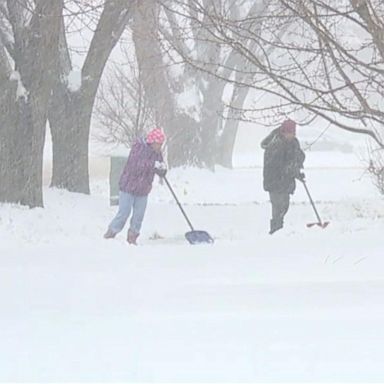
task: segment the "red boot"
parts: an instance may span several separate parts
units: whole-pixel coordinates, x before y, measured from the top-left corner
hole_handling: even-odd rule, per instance
[[[127,241],[128,243],[133,245],[137,245],[137,239],[139,236],[140,235],[134,232],[130,229],[128,230]]]

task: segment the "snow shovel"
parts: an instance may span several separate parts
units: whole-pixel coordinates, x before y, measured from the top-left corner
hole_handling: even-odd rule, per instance
[[[185,237],[189,243],[193,245],[206,243],[211,244],[215,241],[214,240],[206,231],[199,230],[195,230],[184,210],[175,193],[166,177],[164,175],[163,179],[165,180],[166,184],[168,187],[179,207],[191,230],[185,234]]]
[[[313,223],[309,223],[308,222],[307,227],[310,228],[316,225],[324,229],[325,228],[329,225],[330,222],[329,221],[323,222],[321,219],[317,210],[314,202],[311,196],[305,181],[304,180],[300,180],[303,184],[310,201],[316,215],[318,222]]]

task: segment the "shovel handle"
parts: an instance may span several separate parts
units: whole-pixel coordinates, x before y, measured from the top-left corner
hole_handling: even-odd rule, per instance
[[[177,197],[175,193],[168,180],[164,175],[163,178],[166,184],[174,198],[178,205],[181,211],[189,226],[192,231],[194,231],[194,228],[187,215]]]
[[[317,218],[320,225],[321,226],[323,226],[323,223],[317,210],[315,204],[313,200],[306,184],[305,180],[300,180],[303,184],[310,201],[311,204],[313,208]]]

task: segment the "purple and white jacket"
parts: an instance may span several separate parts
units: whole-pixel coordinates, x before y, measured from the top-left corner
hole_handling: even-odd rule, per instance
[[[132,147],[126,164],[119,183],[120,190],[127,193],[138,196],[145,196],[149,194],[152,188],[152,184],[156,173],[155,162],[162,162],[163,160],[162,154],[155,151],[152,148],[144,139],[139,139]]]

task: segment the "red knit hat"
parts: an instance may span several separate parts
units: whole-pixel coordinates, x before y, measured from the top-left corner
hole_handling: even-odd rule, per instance
[[[161,144],[165,141],[165,137],[166,138],[164,133],[160,128],[156,128],[149,132],[146,137],[146,140],[148,144],[157,143]]]
[[[296,122],[292,120],[288,119],[281,124],[280,129],[281,133],[292,134],[296,134]]]

